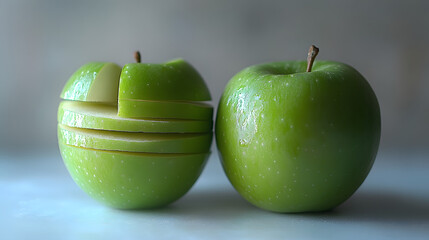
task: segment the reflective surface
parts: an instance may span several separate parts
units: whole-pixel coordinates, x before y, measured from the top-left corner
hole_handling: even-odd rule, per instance
[[[34,239],[83,239],[97,236],[106,239],[160,238],[189,239],[218,239],[222,238],[239,239],[260,239],[268,237],[275,239],[293,238],[310,239],[426,239],[429,234],[429,174],[427,174],[429,153],[403,152],[380,152],[370,174],[360,189],[346,202],[334,211],[315,214],[278,214],[260,210],[250,205],[235,192],[227,181],[220,166],[216,153],[213,153],[205,170],[196,184],[187,195],[167,208],[147,211],[127,211],[115,210],[105,207],[91,199],[73,183],[61,161],[60,154],[56,153],[32,156],[0,156],[0,189],[2,193],[0,200],[0,224],[2,231],[2,239],[24,239],[30,236]]]

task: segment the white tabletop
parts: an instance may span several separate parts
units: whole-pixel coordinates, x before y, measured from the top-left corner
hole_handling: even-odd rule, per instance
[[[315,214],[280,214],[263,211],[249,204],[238,195],[229,183],[222,170],[216,152],[212,155],[204,171],[195,186],[181,199],[168,207],[156,210],[144,211],[125,211],[110,209],[94,201],[78,188],[69,176],[58,153],[26,155],[17,156],[4,154],[0,154],[0,239],[170,239],[404,239],[429,239],[429,154],[410,152],[404,153],[380,152],[368,178],[352,198],[333,211]]]

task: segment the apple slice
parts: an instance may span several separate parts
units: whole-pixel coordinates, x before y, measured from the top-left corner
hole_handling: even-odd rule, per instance
[[[64,144],[60,142],[59,146],[62,157],[67,168],[73,179],[81,189],[96,200],[114,208],[126,209],[149,208],[164,206],[178,199],[186,193],[196,181],[204,167],[210,153],[192,154],[163,154],[135,153],[95,150],[76,147]]]
[[[58,123],[72,127],[115,131],[138,132],[167,133],[203,133],[212,131],[213,122],[211,120],[205,121],[170,119],[139,119],[118,117],[117,115],[118,107],[106,104],[74,101],[61,101],[58,111]]]
[[[69,145],[93,149],[121,151],[136,152],[163,153],[201,153],[209,151],[212,139],[213,132],[202,134],[148,133],[126,132],[105,131],[89,129],[75,128],[69,127],[64,125],[58,124],[58,135],[59,141]]]
[[[182,59],[177,59],[161,64],[139,63],[134,63],[126,64],[123,69],[120,77],[119,90],[119,99],[150,100],[168,100],[173,101],[177,100],[186,101],[211,101],[210,93],[204,81],[200,75],[189,63]]]
[[[60,96],[62,99],[92,102],[117,103],[118,93],[119,78],[121,71],[121,67],[114,63],[106,62],[91,62],[81,67],[70,77],[63,90]]]
[[[170,101],[148,101],[142,100],[138,101],[126,100],[121,100],[121,98],[118,102],[118,116],[122,117],[137,118],[161,118],[184,119],[202,120],[211,121],[213,116],[213,107],[209,104],[194,102]]]

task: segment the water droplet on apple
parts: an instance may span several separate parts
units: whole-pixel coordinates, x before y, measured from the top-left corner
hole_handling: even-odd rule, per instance
[[[240,139],[239,141],[239,145],[242,147],[247,147],[248,145],[248,141],[245,139]]]

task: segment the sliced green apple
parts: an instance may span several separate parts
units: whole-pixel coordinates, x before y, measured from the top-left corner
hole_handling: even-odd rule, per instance
[[[121,67],[114,63],[106,62],[91,62],[81,67],[70,77],[63,90],[60,96],[62,99],[92,102],[117,103],[118,93],[119,78],[121,71]]]
[[[193,134],[157,133],[118,132],[78,128],[74,128],[59,124],[58,127],[58,135],[59,141],[69,145],[93,149],[108,150],[134,152],[167,153],[201,153],[209,151],[212,139],[213,132],[201,134]]]
[[[139,63],[134,63],[126,64],[123,69],[120,77],[119,90],[119,99],[152,100],[168,100],[173,101],[177,100],[188,101],[207,101],[211,100],[210,93],[204,81],[198,72],[189,63],[182,59],[177,59],[161,64]]]
[[[58,111],[58,123],[72,127],[115,131],[138,132],[167,133],[202,133],[212,131],[212,127],[213,123],[211,119],[206,121],[174,119],[144,119],[126,118],[118,117],[117,115],[118,107],[112,105],[96,103],[72,101],[61,101]]]
[[[128,100],[121,100],[121,98],[118,102],[118,116],[122,117],[135,118],[162,118],[181,119],[185,119],[202,120],[211,121],[213,116],[213,107],[209,104],[194,102],[170,101],[148,101],[142,100],[138,101]]]
[[[127,209],[146,208],[150,208],[163,206],[175,201],[185,194],[192,186],[199,176],[210,153],[192,154],[161,154],[133,153],[96,150],[81,148],[64,144],[60,142],[59,145],[61,154],[65,164],[73,179],[81,189],[96,200],[114,208]]]

